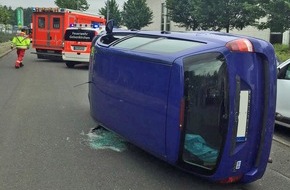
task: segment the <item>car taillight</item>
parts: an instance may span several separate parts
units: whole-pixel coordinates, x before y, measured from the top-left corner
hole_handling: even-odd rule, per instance
[[[99,34],[97,33],[99,32],[95,31],[95,36]]]
[[[240,181],[242,177],[243,176],[232,176],[234,177],[229,177],[225,179],[219,181],[219,183],[224,184],[234,183]]]
[[[226,46],[229,50],[233,51],[246,52],[254,52],[254,49],[252,43],[247,39],[236,39],[238,40],[234,40],[227,43]]]

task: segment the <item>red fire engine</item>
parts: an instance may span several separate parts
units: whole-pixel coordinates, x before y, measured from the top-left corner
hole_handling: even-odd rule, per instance
[[[105,25],[106,23],[104,16],[97,15],[80,11],[73,10],[60,8],[33,8],[32,19],[32,26],[33,30],[32,41],[32,46],[36,51],[32,53],[37,54],[37,58],[42,59],[47,59],[62,60],[62,53],[64,46],[64,37],[65,31],[71,24],[78,23],[90,23],[93,25]]]

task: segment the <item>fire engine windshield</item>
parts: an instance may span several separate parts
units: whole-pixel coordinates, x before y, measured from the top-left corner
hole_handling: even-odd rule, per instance
[[[96,34],[94,30],[78,29],[68,29],[67,31],[66,29],[65,35],[64,37],[65,41],[76,41],[87,42],[91,42],[93,39],[95,35]]]

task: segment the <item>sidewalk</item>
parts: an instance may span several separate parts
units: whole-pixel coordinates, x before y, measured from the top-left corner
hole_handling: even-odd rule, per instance
[[[11,43],[9,40],[8,42],[0,43],[0,58],[7,54],[8,53],[12,51],[11,48]]]

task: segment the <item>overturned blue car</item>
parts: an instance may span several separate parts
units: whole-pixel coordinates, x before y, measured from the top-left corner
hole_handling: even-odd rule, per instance
[[[126,31],[116,30],[115,32],[109,22],[106,29],[107,33],[94,39],[92,46],[89,70],[89,95],[91,114],[95,121],[101,126],[120,135],[133,144],[147,151],[157,157],[179,168],[212,181],[223,183],[231,183],[236,182],[247,183],[252,182],[262,177],[266,169],[271,147],[275,116],[276,94],[276,61],[274,51],[271,44],[260,39],[217,32],[200,31],[196,32]]]

